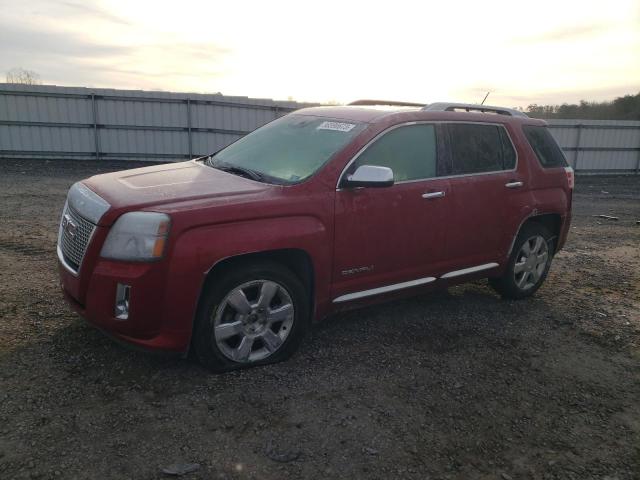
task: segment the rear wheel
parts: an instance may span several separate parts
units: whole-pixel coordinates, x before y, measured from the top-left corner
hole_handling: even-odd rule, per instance
[[[490,279],[491,286],[504,297],[518,299],[530,296],[540,287],[546,278],[550,267],[553,255],[553,245],[551,233],[542,225],[532,223],[524,226],[516,239],[514,246],[506,271],[502,277]]]
[[[307,294],[300,280],[289,270],[276,263],[265,262],[256,265],[243,267],[225,274],[219,283],[210,286],[207,290],[197,317],[194,332],[194,347],[201,362],[210,369],[217,372],[281,361],[289,357],[299,346],[307,326],[309,314]]]

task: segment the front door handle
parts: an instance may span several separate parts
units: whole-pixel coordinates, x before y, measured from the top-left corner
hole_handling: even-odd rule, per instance
[[[445,196],[445,192],[443,191],[439,191],[435,192],[429,192],[422,194],[422,198],[426,199],[430,199],[443,197]]]
[[[525,184],[521,181],[511,181],[507,183],[506,182],[505,187],[510,188],[518,188],[523,186]]]

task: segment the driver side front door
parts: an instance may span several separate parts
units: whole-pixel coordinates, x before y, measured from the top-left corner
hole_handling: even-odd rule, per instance
[[[450,187],[447,179],[437,177],[438,165],[438,127],[429,123],[412,123],[391,128],[379,136],[361,152],[342,175],[348,175],[361,165],[389,166],[394,172],[394,185],[382,188],[338,188],[336,193],[333,292],[334,303],[342,303],[427,284],[433,281],[444,268],[447,206],[450,199]]]

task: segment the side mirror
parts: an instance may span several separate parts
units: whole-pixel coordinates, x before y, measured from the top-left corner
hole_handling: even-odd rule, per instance
[[[392,170],[387,167],[367,165],[360,165],[353,174],[347,176],[343,181],[343,186],[347,188],[360,187],[388,187],[394,185],[394,175]]]

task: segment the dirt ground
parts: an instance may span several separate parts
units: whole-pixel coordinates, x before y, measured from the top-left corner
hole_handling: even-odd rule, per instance
[[[200,469],[181,478],[296,479],[300,478],[433,479],[640,479],[640,224],[640,177],[578,177],[574,206],[574,221],[567,247],[555,258],[548,281],[533,298],[521,301],[502,301],[483,281],[424,296],[335,316],[316,326],[298,354],[284,364],[213,376],[192,361],[136,352],[116,344],[85,323],[65,305],[57,284],[55,246],[58,219],[69,185],[91,174],[127,167],[116,163],[2,161],[0,170],[0,478],[166,479],[162,469],[172,464],[197,463]],[[618,221],[595,218],[594,213],[618,215]]]

